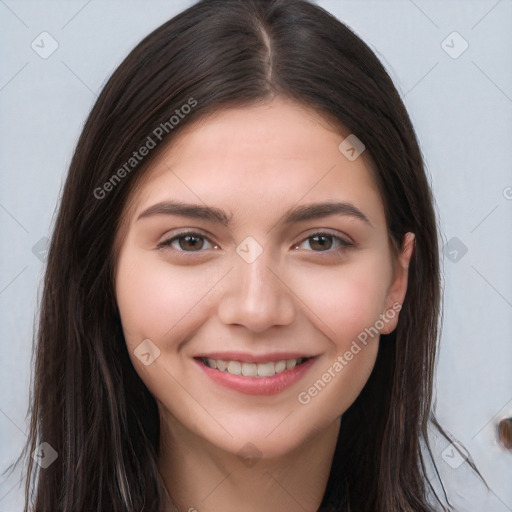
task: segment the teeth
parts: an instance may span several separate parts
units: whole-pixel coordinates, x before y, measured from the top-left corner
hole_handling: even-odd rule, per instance
[[[286,361],[286,369],[292,369],[296,366],[297,360],[295,359],[291,359]]]
[[[254,377],[258,375],[258,365],[253,363],[243,363],[242,368],[242,375],[246,376],[247,377]]]
[[[217,360],[209,358],[203,358],[202,361],[211,368],[226,372],[235,375],[241,375],[247,377],[271,377],[284,371],[292,369],[297,365],[305,361],[305,359],[291,359],[274,362],[258,363],[242,363],[238,361],[231,361]]]
[[[262,364],[258,364],[258,376],[263,377],[270,377],[274,375],[275,375],[275,364],[272,362]]]
[[[229,361],[227,369],[228,373],[235,375],[241,375],[241,363],[237,361]]]
[[[280,361],[276,363],[275,364],[275,373],[280,373],[286,369],[286,361]]]

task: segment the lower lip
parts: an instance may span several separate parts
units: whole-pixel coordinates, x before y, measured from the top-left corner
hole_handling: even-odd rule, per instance
[[[314,363],[316,358],[312,358],[299,365],[297,365],[292,369],[284,371],[271,377],[247,377],[235,375],[209,367],[199,360],[195,360],[208,377],[218,384],[242,393],[253,395],[270,395],[275,394],[291,386],[303,376]]]

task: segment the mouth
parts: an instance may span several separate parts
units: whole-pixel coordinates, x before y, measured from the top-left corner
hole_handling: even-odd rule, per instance
[[[314,364],[319,356],[305,357],[293,357],[293,354],[269,356],[256,358],[239,354],[222,354],[223,358],[215,354],[210,354],[210,357],[200,356],[194,359],[202,373],[208,377],[210,382],[240,393],[251,395],[272,395],[278,393],[291,386],[303,377]]]
[[[198,359],[206,366],[210,368],[221,372],[225,372],[232,375],[254,378],[268,378],[282,373],[288,370],[292,370],[296,367],[304,363],[312,357],[283,359],[278,361],[256,362],[244,362],[236,360],[228,360],[199,357]]]

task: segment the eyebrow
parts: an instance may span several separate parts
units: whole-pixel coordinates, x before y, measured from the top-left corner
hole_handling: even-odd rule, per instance
[[[233,214],[228,215],[224,210],[218,208],[196,204],[188,204],[177,201],[164,201],[156,204],[146,209],[138,216],[137,220],[154,215],[174,215],[210,221],[228,227],[230,226]],[[346,202],[342,202],[328,201],[296,206],[286,212],[282,218],[283,224],[290,224],[313,219],[334,215],[348,216],[362,221],[372,227],[370,222],[363,212],[353,205]]]

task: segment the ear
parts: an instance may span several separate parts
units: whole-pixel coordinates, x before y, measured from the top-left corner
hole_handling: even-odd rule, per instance
[[[414,233],[408,232],[404,236],[402,247],[394,266],[394,272],[393,279],[386,296],[385,307],[385,311],[383,315],[384,327],[380,330],[381,334],[389,334],[395,329],[398,322],[399,312],[401,308],[407,291],[408,275],[408,271],[415,244],[415,237]]]

